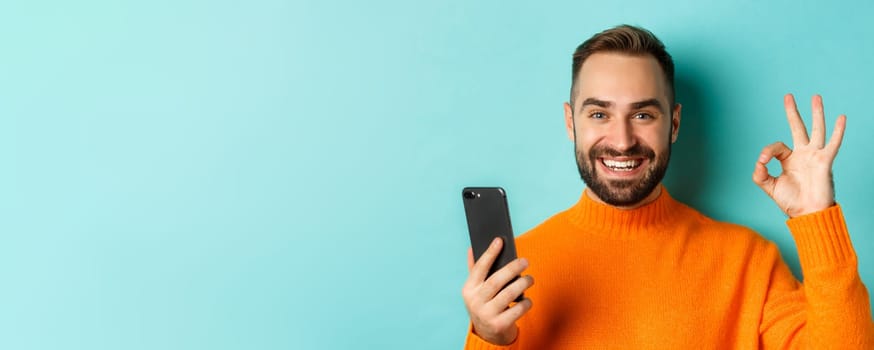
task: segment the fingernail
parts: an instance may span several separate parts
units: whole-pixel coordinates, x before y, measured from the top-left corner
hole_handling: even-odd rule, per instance
[[[520,258],[520,264],[523,268],[527,268],[529,264],[528,260],[525,258]]]
[[[501,237],[497,237],[492,241],[491,245],[492,247],[496,247],[499,243],[501,239],[499,238]]]

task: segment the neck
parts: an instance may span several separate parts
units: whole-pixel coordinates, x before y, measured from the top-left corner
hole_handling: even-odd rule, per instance
[[[682,219],[684,214],[683,205],[670,197],[668,191],[659,185],[658,190],[654,190],[648,197],[633,206],[621,207],[605,204],[589,193],[588,189],[582,194],[579,202],[568,211],[570,221],[584,232],[595,234],[601,233],[618,238],[628,238],[637,237],[642,234],[661,233],[664,227],[674,225],[678,219]]]
[[[658,198],[661,193],[662,184],[658,184],[652,192],[639,202],[626,206],[617,206],[609,204],[605,202],[593,192],[586,188],[585,192],[588,197],[597,203],[607,205],[616,208],[616,209],[629,210],[641,207],[652,202]]]

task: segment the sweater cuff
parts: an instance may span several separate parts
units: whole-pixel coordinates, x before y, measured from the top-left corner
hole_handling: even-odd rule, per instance
[[[467,338],[464,349],[467,350],[514,350],[518,349],[518,341],[519,337],[518,333],[515,340],[511,344],[503,346],[493,344],[483,339],[474,333],[474,329],[471,323],[468,333]]]
[[[798,250],[799,259],[803,270],[808,271],[819,268],[844,265],[849,262],[856,262],[856,257],[840,206],[837,204],[824,210],[789,219],[786,223],[795,239]]]

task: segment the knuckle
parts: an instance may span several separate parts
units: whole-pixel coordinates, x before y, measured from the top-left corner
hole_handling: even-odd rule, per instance
[[[481,309],[475,305],[467,305],[468,311],[470,314],[472,319],[476,319],[476,323],[482,323],[482,320]]]
[[[519,303],[518,303],[513,312],[514,312],[514,318],[518,318],[525,314],[531,307],[530,299],[526,299]]]
[[[502,286],[498,280],[501,276],[496,273],[496,274],[491,277],[485,281],[483,285],[488,289],[491,290],[497,290],[501,288]]]
[[[482,270],[487,270],[494,264],[497,257],[497,254],[488,251],[483,253],[481,257],[477,260],[475,264],[475,268],[478,268]]]
[[[511,312],[512,312],[512,314],[513,318],[517,319],[522,316],[525,312],[524,304],[518,304],[520,305],[514,307]]]
[[[524,275],[526,276],[522,276],[518,277],[518,278],[514,284],[518,285],[521,289],[527,288],[529,286],[533,283],[533,279],[528,275]]]
[[[487,258],[491,257],[495,255],[495,251],[490,247],[489,247],[482,253],[479,259],[477,259],[477,263],[478,263],[484,260],[483,258]]]
[[[492,319],[489,323],[490,330],[491,329],[495,331],[499,331],[504,329],[507,327],[505,323],[505,322],[502,321],[498,319]]]
[[[515,282],[507,286],[494,298],[502,303],[509,303],[514,300],[528,288],[527,280],[523,280]]]
[[[527,306],[525,306],[521,307],[516,315],[517,320],[519,318],[520,318],[526,313],[530,310],[530,304]]]
[[[462,290],[462,296],[465,303],[471,310],[479,308],[482,303],[482,298],[480,294],[481,292],[479,288],[474,287],[470,287]]]
[[[489,254],[495,255],[499,252],[500,252],[503,241],[499,239],[497,243],[492,243],[487,247],[486,252],[491,253]]]
[[[467,304],[467,309],[473,321],[478,324],[482,324],[483,322],[482,308],[477,305],[473,305]]]
[[[482,269],[485,264],[486,266],[487,262],[487,261],[490,257],[490,256],[489,252],[484,252],[480,257],[480,258],[475,261],[473,265],[474,270],[475,269]]]
[[[500,293],[497,294],[493,300],[495,303],[499,303],[503,305],[505,304],[509,304],[509,301],[514,299],[511,286],[507,286],[509,287],[503,289]]]
[[[532,303],[530,298],[524,298],[520,303],[523,309],[526,309],[531,307]]]
[[[462,287],[461,293],[464,300],[467,301],[471,300],[473,296],[473,294],[470,288],[466,287],[464,287],[463,289]]]

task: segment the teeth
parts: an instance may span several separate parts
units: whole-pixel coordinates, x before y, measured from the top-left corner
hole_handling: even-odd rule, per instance
[[[633,169],[639,165],[639,161],[635,160],[619,161],[603,159],[603,164],[609,168],[613,170],[624,171],[629,171]]]

